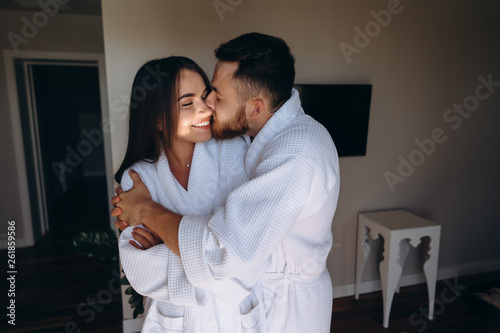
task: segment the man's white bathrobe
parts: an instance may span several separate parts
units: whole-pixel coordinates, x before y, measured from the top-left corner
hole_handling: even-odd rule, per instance
[[[147,296],[145,307],[146,314],[142,332],[260,332],[259,326],[264,320],[260,318],[265,316],[263,312],[249,311],[258,304],[258,300],[248,289],[229,279],[205,288],[194,288],[187,279],[180,258],[172,252],[163,243],[145,251],[139,250],[128,243],[133,239],[131,226],[122,231],[119,242],[120,258],[125,273],[132,286],[140,294]],[[249,143],[242,138],[236,138],[232,140],[220,141],[210,140],[204,143],[196,144],[190,172],[187,192],[177,181],[170,170],[166,156],[162,154],[156,164],[143,161],[134,164],[132,168],[138,172],[151,194],[153,200],[167,208],[182,215],[197,216],[205,216],[213,214],[215,208],[221,206],[231,191],[248,179],[242,164]],[[124,190],[129,190],[133,184],[127,169],[123,175],[121,185]],[[240,301],[242,306],[243,314],[240,313]],[[236,293],[240,298],[232,297]]]
[[[326,266],[326,260],[332,245],[331,226],[339,195],[339,169],[336,148],[327,130],[312,118],[304,114],[297,91],[294,90],[291,97],[269,120],[253,140],[245,157],[245,168],[250,180],[232,191],[223,206],[216,208],[214,214],[208,217],[192,216],[185,214],[181,221],[178,235],[182,261],[187,277],[193,286],[209,287],[220,281],[235,281],[247,289],[258,282],[262,288],[264,309],[270,333],[330,332],[332,304],[332,288],[330,276]]]

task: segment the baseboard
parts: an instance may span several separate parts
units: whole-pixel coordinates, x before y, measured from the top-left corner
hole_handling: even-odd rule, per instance
[[[437,280],[442,280],[470,275],[485,273],[493,271],[500,270],[500,259],[495,259],[479,262],[470,263],[449,267],[445,267],[438,269]],[[413,274],[409,274],[401,276],[399,287],[401,287],[423,283],[425,283],[425,277],[423,273],[417,273]],[[355,283],[332,287],[334,299],[337,298],[352,296],[355,294]],[[361,282],[360,287],[360,294],[378,291],[381,291],[381,285],[380,278],[376,280],[366,281]]]
[[[142,318],[130,319],[124,319],[123,322],[123,333],[136,333],[141,331],[142,326],[144,318],[140,317]]]

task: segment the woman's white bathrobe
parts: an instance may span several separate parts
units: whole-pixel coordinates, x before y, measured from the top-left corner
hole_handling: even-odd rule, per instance
[[[235,281],[247,288],[258,282],[262,288],[269,333],[302,333],[306,332],[323,333],[330,332],[332,304],[332,287],[326,261],[332,245],[331,226],[339,195],[339,174],[338,157],[333,141],[325,128],[310,117],[304,114],[297,91],[294,90],[290,99],[271,117],[252,142],[245,157],[245,168],[250,180],[230,193],[224,206],[217,208],[212,217],[200,217],[186,215],[182,218],[178,235],[182,262],[188,279],[194,286],[206,287],[220,281]]]
[[[259,332],[258,325],[262,325],[264,313],[250,310],[258,305],[258,300],[250,292],[250,288],[244,288],[233,280],[223,280],[209,288],[194,288],[186,278],[181,260],[162,243],[145,251],[137,249],[128,243],[133,239],[131,226],[122,231],[119,242],[120,258],[125,273],[132,286],[141,294],[147,296],[145,307],[146,313],[142,332]],[[187,191],[180,185],[171,172],[164,153],[155,164],[142,161],[134,164],[132,168],[138,172],[151,194],[152,199],[170,210],[182,215],[197,216],[210,216],[216,207],[221,206],[230,192],[246,181],[247,177],[242,164],[249,142],[240,137],[230,140],[222,141],[210,140],[195,146],[189,178]],[[133,184],[127,169],[122,178],[121,186],[125,191],[131,188]],[[240,315],[240,301],[242,306],[243,315]]]

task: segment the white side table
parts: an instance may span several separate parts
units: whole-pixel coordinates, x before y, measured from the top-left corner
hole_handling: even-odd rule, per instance
[[[370,246],[367,242],[369,232],[372,239],[377,239],[381,234],[385,241],[384,248],[384,258],[379,265],[383,295],[383,327],[388,328],[390,311],[394,293],[398,286],[405,260],[409,251],[409,243],[416,248],[423,237],[430,237],[430,241],[423,267],[428,289],[429,305],[429,319],[433,319],[434,303],[440,235],[441,226],[403,210],[384,211],[360,213],[358,217],[358,240],[356,266],[355,299],[359,299],[359,286],[367,258],[370,252]]]

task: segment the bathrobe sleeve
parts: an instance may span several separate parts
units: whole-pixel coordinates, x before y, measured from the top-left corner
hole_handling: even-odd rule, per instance
[[[119,245],[120,259],[125,273],[132,287],[140,294],[162,302],[170,302],[177,305],[196,306],[204,306],[212,293],[227,303],[234,304],[239,304],[250,292],[234,280],[226,280],[214,285],[210,288],[200,288],[192,286],[185,274],[180,258],[164,244],[160,244],[145,250],[140,250],[131,245],[128,241],[133,240],[132,232],[134,227],[128,227],[120,234]],[[138,172],[145,184],[151,192],[155,185],[142,168],[134,166],[134,170]],[[121,186],[125,192],[134,186],[127,169],[123,176]],[[151,193],[153,200],[155,200],[155,195]]]
[[[127,227],[121,234],[119,240],[119,248],[120,258],[124,272],[131,285],[139,294],[153,298],[157,300],[165,302],[170,301],[168,290],[167,280],[168,258],[171,251],[163,244],[156,245],[147,250],[140,250],[129,244],[129,240],[134,240],[132,235],[133,227]],[[138,165],[134,165],[134,170],[138,172],[148,189],[152,192],[151,182],[146,170]],[[133,182],[126,169],[123,175],[121,183],[122,188],[125,192],[129,190],[133,187]]]
[[[225,205],[217,209],[212,217],[182,217],[179,230],[179,242],[182,261],[188,278],[193,285],[205,287],[214,284],[217,280],[234,278],[245,287],[249,287],[256,283],[269,265],[272,252],[276,250],[298,219],[314,213],[316,207],[307,203],[312,198],[318,198],[318,202],[327,195],[328,188],[322,184],[333,183],[325,181],[314,165],[301,155],[280,153],[278,148],[276,153],[264,152],[251,175],[251,180],[234,190],[228,197]]]

